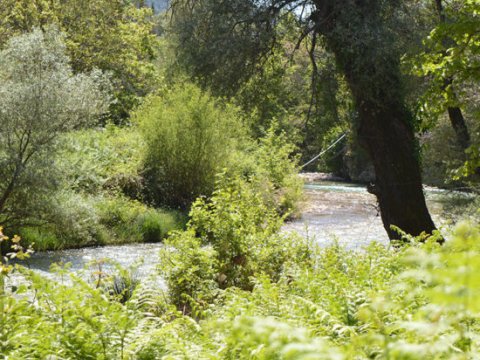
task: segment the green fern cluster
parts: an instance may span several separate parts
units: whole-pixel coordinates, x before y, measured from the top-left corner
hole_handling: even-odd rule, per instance
[[[171,289],[167,290],[154,278],[144,279],[127,298],[113,294],[109,288],[90,284],[62,269],[57,269],[57,277],[64,281],[53,282],[25,269],[17,268],[26,281],[13,292],[7,291],[0,296],[0,357],[15,359],[328,359],[477,359],[480,350],[480,232],[477,226],[461,223],[442,247],[434,239],[419,243],[414,239],[404,247],[390,249],[375,243],[361,250],[351,251],[336,245],[326,248],[310,246],[307,258],[296,257],[289,248],[273,250],[291,256],[273,277],[266,263],[250,273],[248,288],[242,289],[234,283],[227,287],[219,286],[218,272],[225,260],[217,256],[228,244],[215,236],[228,234],[234,238],[235,234],[222,232],[208,219],[220,216],[223,210],[202,206],[202,216],[208,216],[207,220],[195,218],[197,228],[190,227],[185,233],[176,235],[170,243],[171,269],[163,265],[164,277]],[[195,298],[196,304],[190,312],[176,306],[172,290],[178,290],[175,296]],[[220,197],[228,196],[225,189],[218,193],[211,199],[220,204]],[[279,243],[264,242],[264,247],[280,247]],[[246,251],[253,255],[257,245],[253,244]],[[226,212],[222,216],[235,217],[235,213]]]

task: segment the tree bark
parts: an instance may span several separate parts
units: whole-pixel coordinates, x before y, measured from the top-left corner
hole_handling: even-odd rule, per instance
[[[461,149],[463,153],[463,161],[467,160],[465,152],[470,145],[470,136],[469,131],[467,126],[461,109],[457,106],[448,106],[447,110],[450,122],[455,132],[457,138],[457,142]],[[442,0],[435,0],[435,3],[440,23],[442,24],[446,23],[446,18],[442,2]],[[448,86],[452,86],[453,80],[452,78],[446,78],[444,81],[444,91]],[[449,44],[448,38],[443,40],[445,48],[448,48]],[[455,101],[457,100],[457,96],[454,90],[451,90]]]
[[[457,142],[462,150],[465,157],[466,157],[465,152],[470,145],[470,137],[469,132],[464,119],[461,109],[458,107],[448,107],[447,109],[448,111],[450,122],[456,134]]]
[[[392,47],[392,36],[382,18],[381,2],[377,0],[315,0],[316,10],[311,18],[317,25],[318,32],[322,34],[329,49],[334,53],[338,65],[343,72],[353,95],[359,115],[358,134],[359,141],[369,154],[374,165],[377,180],[369,189],[378,199],[384,227],[390,239],[399,239],[400,235],[390,226],[394,225],[413,236],[425,232],[430,234],[436,229],[428,211],[423,193],[417,146],[412,125],[412,116],[405,105],[399,63],[400,56]]]

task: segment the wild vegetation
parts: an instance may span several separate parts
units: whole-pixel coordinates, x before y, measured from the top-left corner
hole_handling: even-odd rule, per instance
[[[14,359],[474,359],[480,352],[480,229],[474,218],[438,232],[426,206],[423,183],[478,195],[480,167],[479,128],[479,94],[480,4],[477,0],[361,1],[339,0],[270,0],[266,1],[174,0],[167,2],[129,0],[2,0],[0,6],[0,333],[0,358]],[[326,172],[363,184],[375,196],[390,245],[376,243],[351,251],[336,243],[323,248],[311,237],[281,231],[285,222],[302,215],[303,184],[298,175],[301,170]],[[95,262],[80,273],[70,272],[68,264],[53,265],[51,279],[28,267],[32,252],[141,242],[163,242],[154,273],[140,279],[134,268],[122,268],[112,260]],[[455,214],[455,220],[478,211],[478,197]]]
[[[280,219],[271,213],[266,230],[255,225],[255,217],[268,210],[248,203],[254,194],[239,183],[235,189],[223,189],[216,196],[217,209],[199,203],[192,216],[206,216],[206,220],[194,219],[186,232],[175,234],[169,244],[179,247],[169,256],[165,252],[161,263],[168,285],[167,292],[147,281],[134,285],[124,273],[123,278],[97,273],[91,283],[58,267],[53,269],[63,281],[53,282],[23,267],[11,268],[2,263],[2,282],[6,273],[12,271],[25,279],[12,295],[0,295],[0,334],[0,354],[8,358],[46,358],[54,356],[63,358],[108,359],[208,358],[217,359],[316,359],[387,358],[391,359],[452,358],[465,359],[474,358],[479,350],[479,268],[479,229],[469,224],[460,224],[443,247],[432,238],[428,240],[409,238],[409,244],[395,250],[374,243],[361,251],[351,252],[337,246],[321,248],[306,239],[283,238],[271,232]],[[243,201],[237,205],[245,212],[252,211],[234,242],[228,244],[220,237],[223,231],[234,231],[232,215],[221,218],[221,206],[233,206],[228,201],[233,191],[242,194]],[[208,239],[205,235],[196,236],[194,230],[214,219],[217,227]],[[244,239],[249,239],[248,248],[244,247]]]

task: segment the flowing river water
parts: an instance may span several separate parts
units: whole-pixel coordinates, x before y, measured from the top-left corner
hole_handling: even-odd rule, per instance
[[[340,182],[320,181],[305,184],[304,199],[301,217],[284,225],[283,231],[287,232],[294,231],[311,238],[323,245],[329,244],[335,241],[349,248],[359,248],[373,241],[388,244],[388,240],[380,218],[376,204],[375,197],[367,192],[364,186]],[[52,263],[70,263],[72,271],[78,271],[84,268],[87,264],[107,258],[111,259],[124,267],[131,266],[143,258],[143,263],[137,268],[137,275],[142,277],[154,271],[158,258],[158,250],[164,245],[159,244],[137,244],[43,252],[35,253],[29,261],[29,267],[47,276],[54,276],[49,273],[49,269]],[[468,202],[472,196],[464,193],[454,193],[436,189],[425,190],[428,206],[437,225],[443,225],[452,220],[447,206],[454,200]]]

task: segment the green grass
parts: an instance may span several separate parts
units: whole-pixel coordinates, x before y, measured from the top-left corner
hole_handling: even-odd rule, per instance
[[[130,243],[153,242],[161,242],[171,231],[183,229],[186,222],[186,216],[176,211],[152,208],[136,200],[129,199],[121,195],[113,196],[90,196],[71,193],[61,198],[62,202],[54,210],[53,216],[47,224],[41,226],[21,228],[20,235],[29,244],[33,244],[34,249],[38,251],[105,245],[116,245]]]

